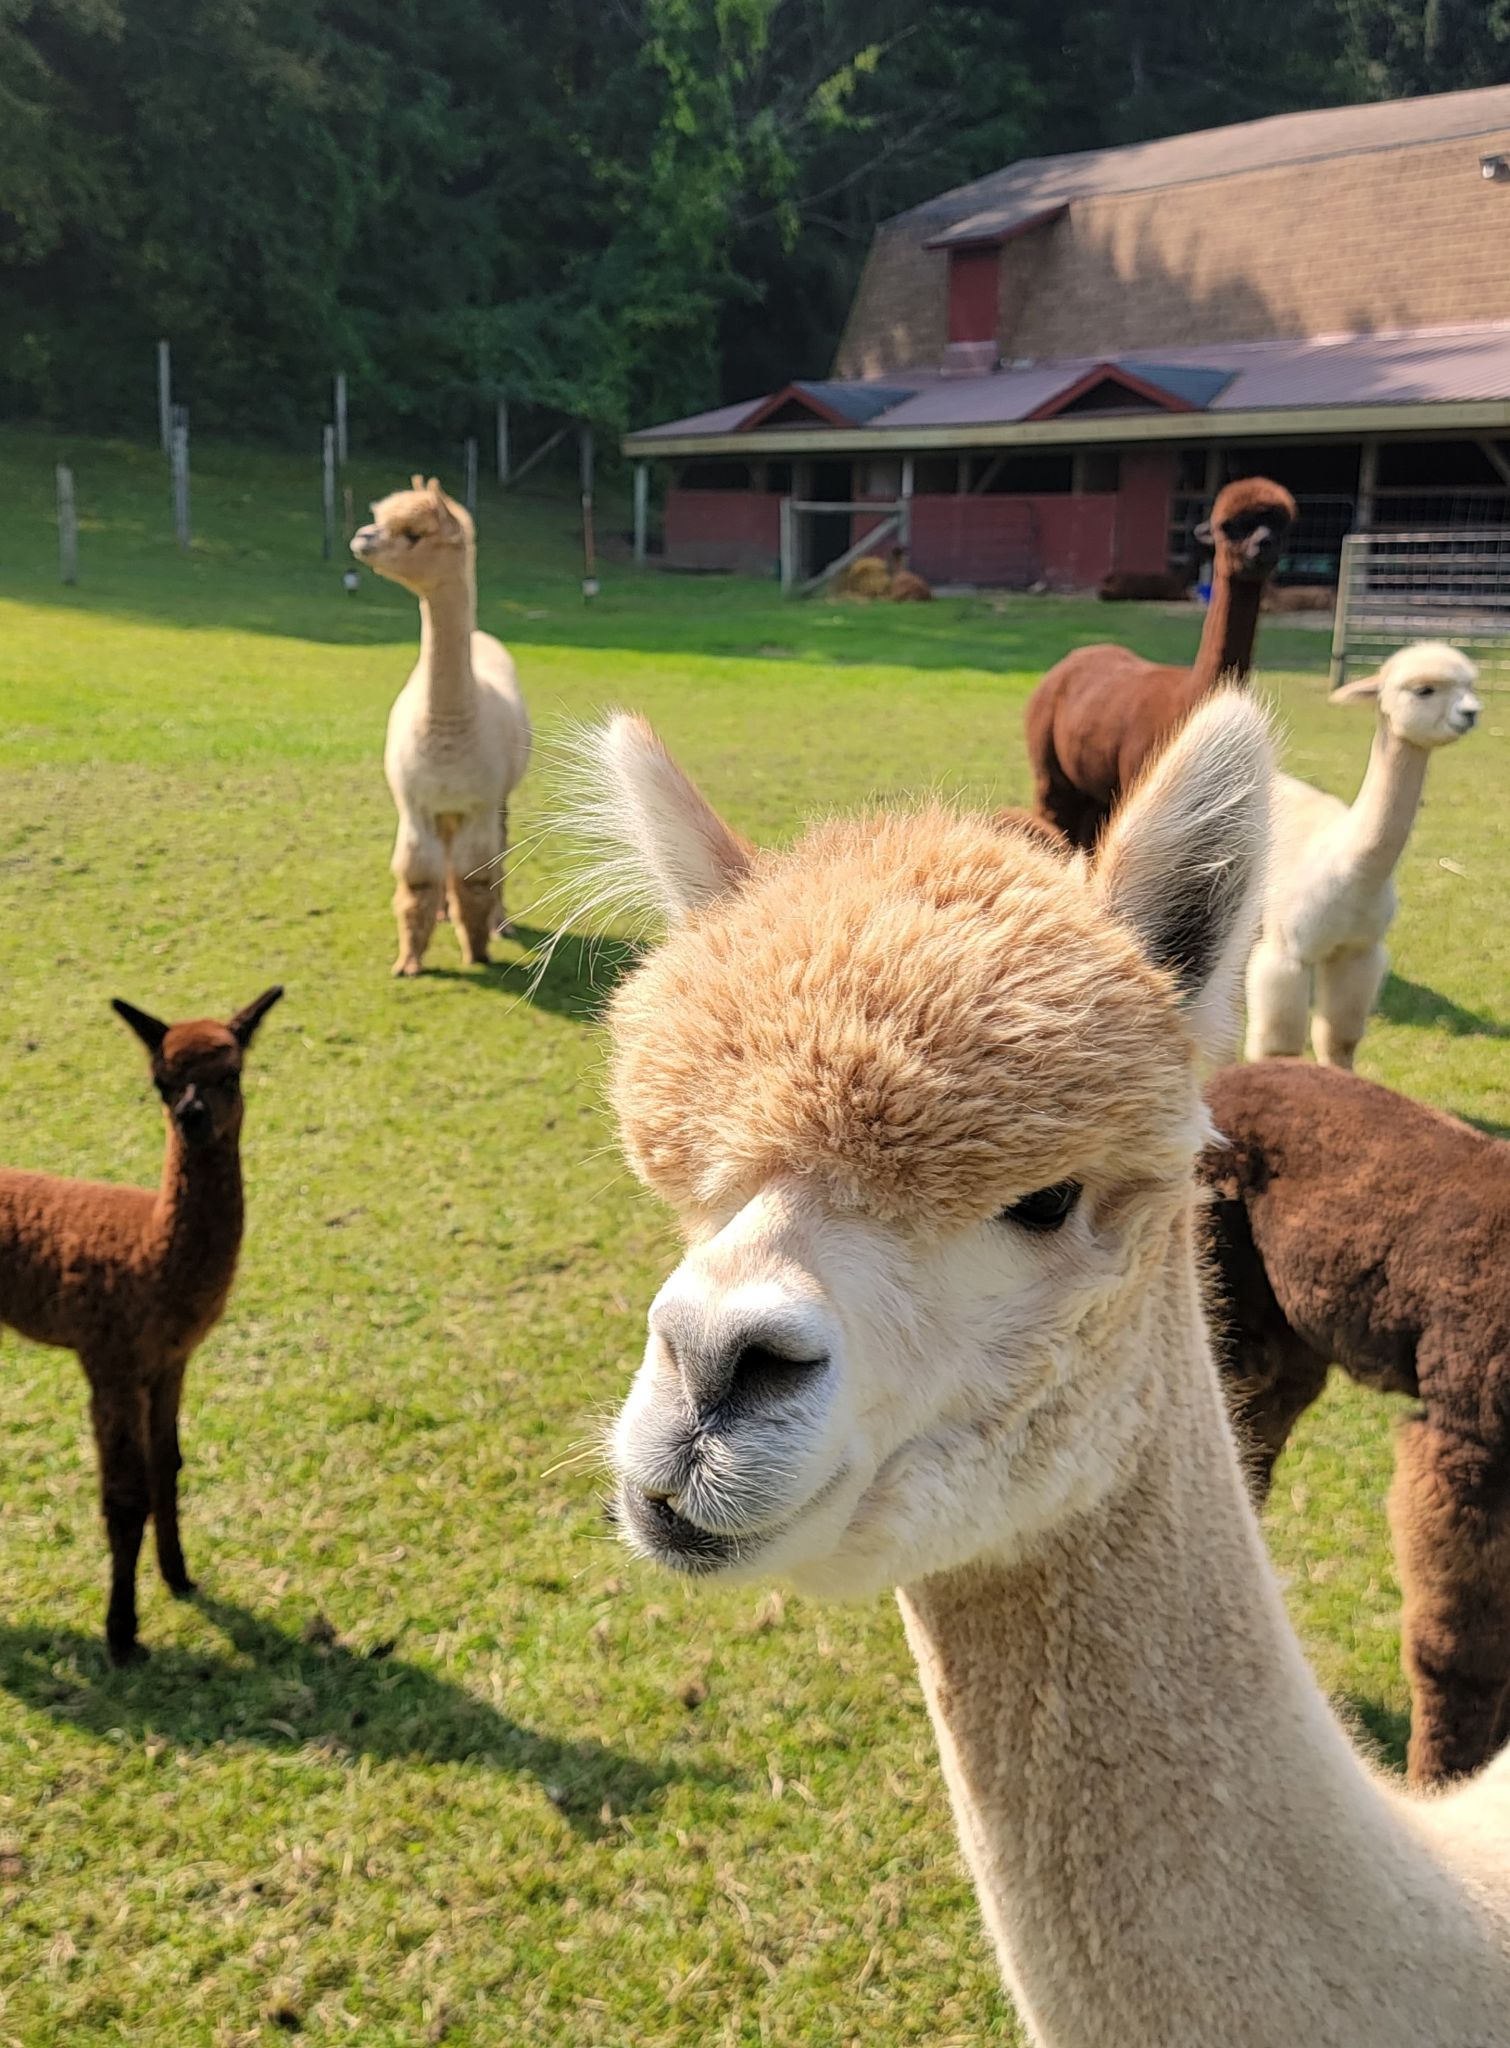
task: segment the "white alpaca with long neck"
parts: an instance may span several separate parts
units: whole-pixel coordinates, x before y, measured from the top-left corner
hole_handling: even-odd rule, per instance
[[[528,764],[532,734],[511,657],[496,638],[476,629],[475,530],[467,510],[444,495],[436,479],[412,478],[412,487],[373,504],[373,520],[353,537],[350,548],[358,560],[412,592],[420,600],[420,657],[390,712],[383,766],[400,817],[392,862],[400,950],[392,972],[405,976],[419,975],[445,894],[466,965],[486,963],[490,935],[508,931],[502,904],[502,863],[507,841],[507,802]]]
[[[1476,667],[1467,657],[1444,643],[1420,642],[1398,651],[1373,675],[1355,680],[1335,692],[1333,702],[1376,702],[1377,724],[1365,778],[1352,805],[1291,776],[1276,776],[1274,807],[1275,847],[1260,939],[1249,962],[1247,1057],[1298,1056],[1304,1052],[1308,1016],[1319,1062],[1350,1068],[1389,965],[1384,939],[1399,907],[1394,875],[1414,824],[1432,752],[1470,732],[1479,714]]]
[[[1194,1246],[1194,1157],[1207,1132],[1197,1076],[1202,1051],[1225,1044],[1261,883],[1272,758],[1261,711],[1229,691],[1200,710],[1119,813],[1088,871],[1018,833],[938,807],[824,825],[781,854],[757,854],[718,819],[639,720],[616,719],[595,742],[601,783],[589,819],[643,875],[672,925],[612,999],[612,1094],[629,1163],[677,1211],[689,1248],[651,1306],[647,1350],[611,1439],[621,1525],[634,1549],[665,1568],[714,1580],[779,1575],[814,1596],[861,1597],[895,1585],[938,1739],[961,1839],[1013,1998],[1040,2048],[1489,2048],[1510,2038],[1510,1764],[1434,1803],[1418,1803],[1375,1775],[1353,1750],[1302,1660],[1250,1507],[1205,1334]]]

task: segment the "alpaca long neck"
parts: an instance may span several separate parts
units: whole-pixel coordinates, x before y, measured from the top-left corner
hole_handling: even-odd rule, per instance
[[[200,1147],[187,1146],[170,1122],[163,1171],[156,1203],[159,1244],[165,1277],[171,1281],[175,1303],[191,1323],[202,1313],[216,1313],[233,1276],[244,1226],[244,1198],[238,1136],[232,1134]]]
[[[1347,819],[1347,840],[1354,874],[1382,883],[1393,873],[1407,842],[1421,800],[1428,760],[1427,751],[1397,739],[1381,716],[1377,723],[1366,774]]]
[[[1239,680],[1247,678],[1251,668],[1263,584],[1252,580],[1239,581],[1219,572],[1215,577],[1191,678],[1193,698],[1208,693],[1222,676],[1234,671]]]
[[[432,719],[457,720],[470,717],[474,708],[475,690],[471,651],[472,636],[475,626],[475,584],[469,572],[421,597],[421,664],[427,680],[428,707]]]
[[[1435,1911],[1431,1876],[1415,1872],[1404,1819],[1358,1765],[1299,1655],[1245,1495],[1203,1334],[1188,1239],[1174,1260],[1174,1312],[1151,1316],[1133,1333],[1156,1423],[1121,1491],[1024,1562],[974,1565],[906,1588],[899,1597],[940,1745],[960,1833],[1009,1986],[1043,2048],[1206,2048],[1219,2039],[1259,2048],[1409,2037],[1337,2029],[1337,1985],[1354,1981],[1404,2001],[1385,1930],[1428,1925],[1481,1990],[1483,1958],[1464,1960],[1452,1920],[1462,1901]]]

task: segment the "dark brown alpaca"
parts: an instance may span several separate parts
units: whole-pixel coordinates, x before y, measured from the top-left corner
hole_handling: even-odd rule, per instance
[[[1097,595],[1100,600],[1110,602],[1135,601],[1176,601],[1186,597],[1195,579],[1192,573],[1187,570],[1157,572],[1113,571],[1104,576],[1098,587]]]
[[[1215,1257],[1216,1319],[1237,1418],[1250,1439],[1256,1492],[1265,1498],[1276,1459],[1299,1415],[1318,1397],[1333,1360],[1359,1383],[1420,1402],[1399,1430],[1390,1515],[1403,1594],[1403,1647],[1414,1702],[1408,1763],[1411,1778],[1422,1785],[1473,1772],[1510,1737],[1510,1146],[1343,1069],[1270,1059],[1220,1072],[1206,1090],[1214,1122],[1226,1143],[1205,1153],[1201,1171],[1216,1195],[1209,1212]]]
[[[905,552],[900,546],[892,548],[890,560],[891,575],[888,595],[893,602],[932,602],[933,594],[927,580],[906,566]]]
[[[1050,669],[1030,698],[1026,710],[1026,735],[1038,811],[1077,847],[1092,847],[1121,792],[1130,786],[1142,765],[1222,677],[1242,681],[1250,671],[1261,595],[1279,560],[1297,510],[1288,490],[1266,479],[1250,478],[1227,485],[1216,499],[1209,524],[1198,536],[1215,547],[1212,594],[1194,666],[1187,668],[1154,664],[1119,644],[1104,643],[1077,649]]]
[[[153,1517],[160,1572],[175,1597],[193,1593],[177,1529],[178,1411],[188,1358],[224,1312],[244,1229],[239,1140],[243,1114],[240,1079],[244,1053],[262,1018],[283,993],[274,986],[224,1024],[206,1020],[167,1025],[118,1000],[113,1007],[149,1049],[154,1084],[164,1104],[168,1135],[162,1179],[157,1192],[0,1168],[0,1323],[34,1341],[76,1351],[89,1382],[103,1506],[113,1567],[105,1633],[111,1659],[121,1665],[147,1654],[137,1639],[135,1572],[146,1520]]]

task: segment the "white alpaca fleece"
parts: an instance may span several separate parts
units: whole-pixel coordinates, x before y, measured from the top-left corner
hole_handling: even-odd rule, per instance
[[[1308,1014],[1314,1007],[1312,1038],[1319,1061],[1350,1068],[1389,963],[1383,942],[1399,906],[1394,874],[1417,815],[1430,754],[1470,732],[1480,712],[1474,663],[1445,643],[1423,641],[1391,655],[1376,674],[1342,686],[1333,701],[1377,703],[1376,731],[1363,783],[1352,805],[1285,774],[1275,778],[1275,847],[1260,936],[1249,963],[1247,1057],[1299,1056],[1304,1050]]]
[[[719,1580],[776,1573],[817,1597],[855,1598],[897,1585],[963,1843],[1011,1993],[1038,2048],[1505,2048],[1510,2039],[1510,1757],[1450,1798],[1419,1803],[1382,1781],[1357,1757],[1304,1664],[1253,1516],[1206,1337],[1196,1260],[1193,1161],[1205,1129],[1197,1071],[1203,1045],[1220,1038],[1263,861],[1271,754],[1261,712],[1242,694],[1211,699],[1130,797],[1087,867],[1022,833],[935,807],[828,823],[780,853],[731,856],[732,834],[646,735],[622,732],[598,757],[623,784],[598,818],[674,914],[670,933],[618,986],[611,1009],[614,1101],[630,1163],[677,1211],[687,1250],[651,1304],[645,1353],[612,1439],[619,1525],[638,1554],[671,1571]]]

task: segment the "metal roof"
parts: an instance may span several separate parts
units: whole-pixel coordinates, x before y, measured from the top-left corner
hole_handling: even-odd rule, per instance
[[[1510,84],[1448,94],[1301,112],[1115,148],[1023,160],[932,199],[894,218],[933,232],[930,247],[1000,238],[1075,200],[1165,188],[1278,167],[1468,137],[1510,129]]]
[[[974,376],[946,376],[936,371],[909,372],[910,392],[887,382],[833,380],[807,385],[830,413],[902,440],[911,429],[996,427],[1044,416],[1056,398],[1091,379],[1098,369],[1119,370],[1170,393],[1182,412],[1192,409],[1217,421],[1225,414],[1345,407],[1380,408],[1510,400],[1510,321],[1459,327],[1203,345],[1183,350],[1161,349],[1156,363],[1139,352],[1014,365]],[[762,398],[669,422],[626,437],[625,446],[739,433],[769,401]],[[744,437],[751,450],[789,440],[797,445],[805,429],[756,427]],[[1130,392],[1128,414],[1147,414],[1153,402],[1138,404]]]

